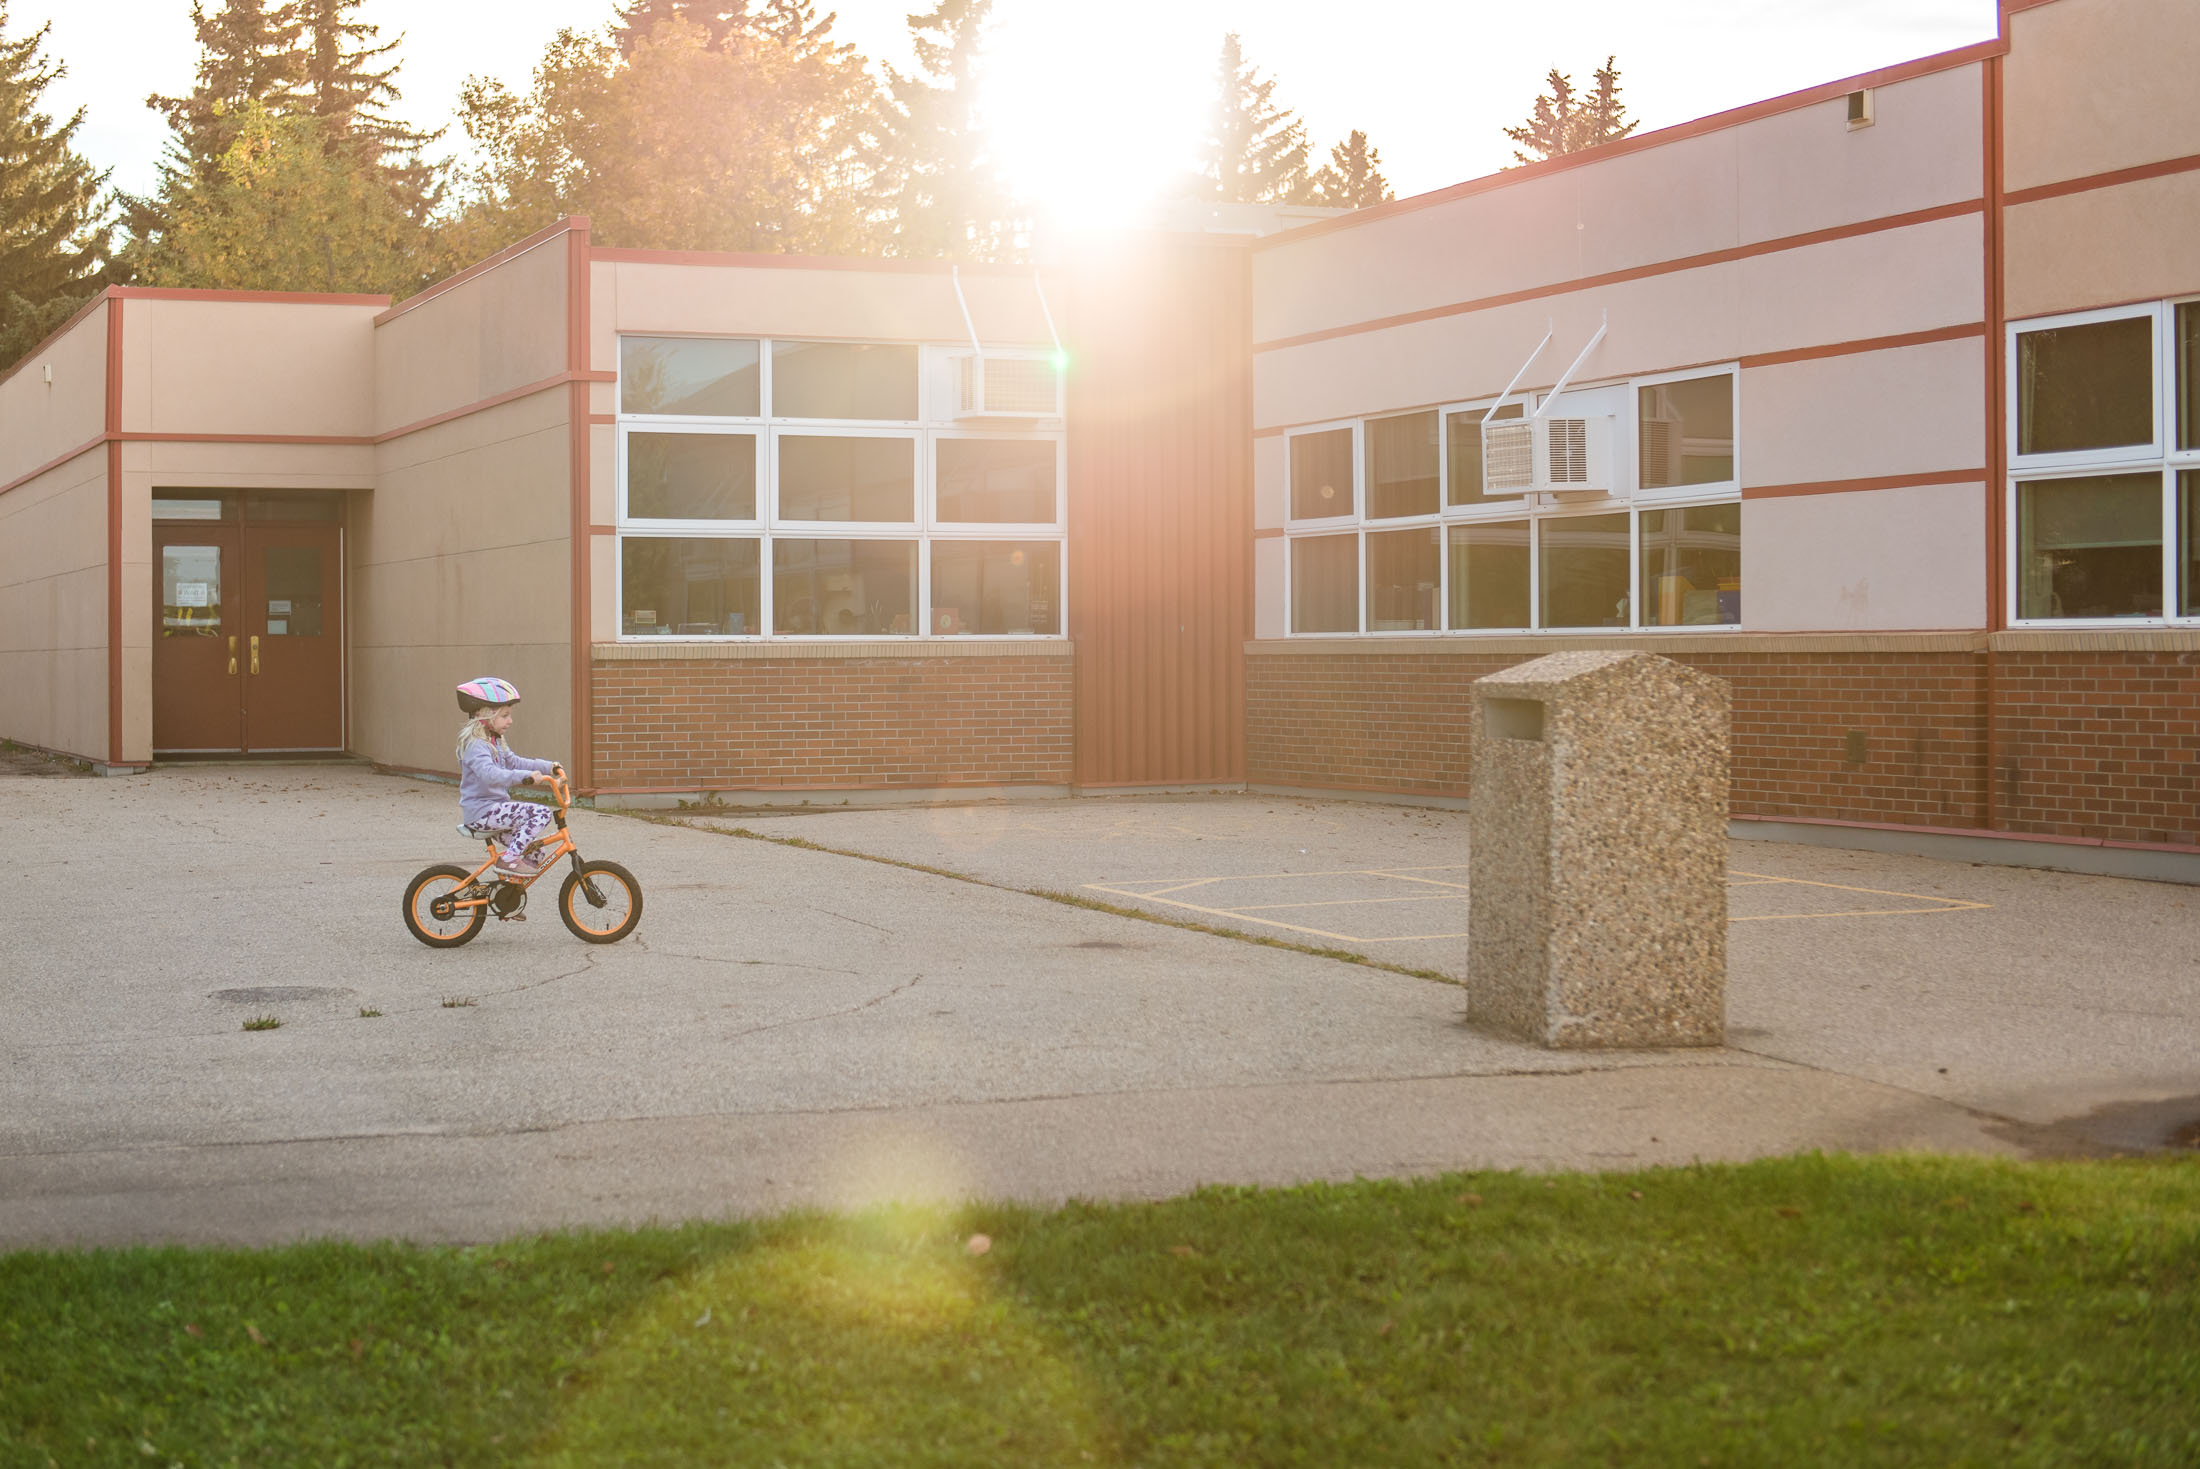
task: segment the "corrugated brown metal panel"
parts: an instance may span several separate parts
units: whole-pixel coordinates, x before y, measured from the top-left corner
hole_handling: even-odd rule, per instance
[[[1081,786],[1231,782],[1244,780],[1244,644],[1251,631],[1250,271],[1243,244],[1214,237],[1148,237],[1093,252],[1074,263],[1067,290],[1070,631],[1077,653],[1076,782]]]

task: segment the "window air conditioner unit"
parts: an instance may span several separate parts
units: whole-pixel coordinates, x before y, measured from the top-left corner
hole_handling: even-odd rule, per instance
[[[958,421],[982,421],[1058,419],[1062,416],[1062,348],[1035,268],[1032,275],[1034,291],[1055,346],[1052,353],[988,350],[981,343],[960,283],[958,266],[951,268],[951,280],[970,340],[970,351],[950,356],[951,418]]]
[[[1052,356],[973,351],[951,357],[953,396],[951,415],[956,420],[1027,420],[1057,418],[1062,415],[1060,370]]]
[[[1515,495],[1533,492],[1606,496],[1613,491],[1612,448],[1614,421],[1611,415],[1542,417],[1482,423],[1485,495]]]

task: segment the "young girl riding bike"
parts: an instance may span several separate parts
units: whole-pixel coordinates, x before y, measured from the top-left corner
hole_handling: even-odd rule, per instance
[[[563,773],[557,763],[518,756],[503,741],[514,720],[513,708],[522,698],[514,685],[498,677],[484,677],[457,685],[457,703],[469,721],[459,731],[456,753],[460,769],[460,803],[463,822],[480,834],[501,833],[504,841],[495,868],[504,875],[526,877],[540,871],[540,863],[525,850],[553,824],[552,812],[542,805],[508,798],[512,786],[536,783],[537,777]]]

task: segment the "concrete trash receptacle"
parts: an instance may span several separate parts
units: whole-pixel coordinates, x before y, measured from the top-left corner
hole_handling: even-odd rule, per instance
[[[1729,695],[1725,681],[1643,652],[1561,652],[1477,680],[1470,822],[1468,1020],[1478,1026],[1553,1048],[1675,1047],[1724,1043]]]

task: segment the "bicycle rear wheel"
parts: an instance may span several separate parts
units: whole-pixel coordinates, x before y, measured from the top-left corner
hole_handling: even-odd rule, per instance
[[[421,942],[432,947],[452,948],[465,944],[479,933],[488,917],[486,907],[478,904],[460,908],[449,907],[448,900],[469,885],[470,869],[453,864],[440,864],[424,869],[409,882],[401,907],[408,930]],[[438,916],[437,907],[443,907],[445,916]]]
[[[643,907],[642,890],[633,875],[618,863],[591,860],[566,876],[559,895],[559,914],[570,931],[585,942],[602,944],[615,942],[629,934],[638,923]]]

